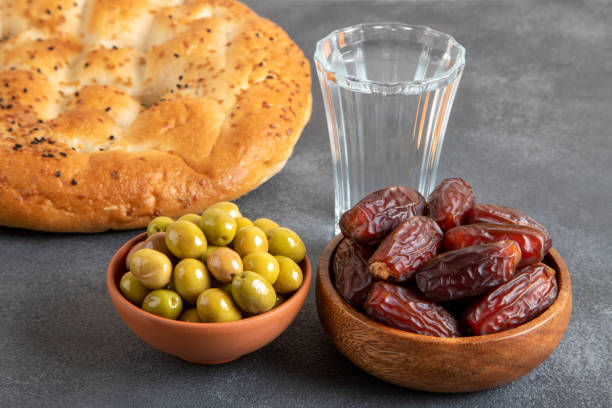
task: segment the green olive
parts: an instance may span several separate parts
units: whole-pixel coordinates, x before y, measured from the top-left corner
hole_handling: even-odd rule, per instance
[[[232,282],[231,281],[234,275],[243,271],[243,265],[240,256],[234,251],[226,247],[219,247],[208,256],[207,261],[208,270],[219,282],[224,283]]]
[[[251,223],[251,220],[245,217],[240,217],[236,218],[237,225],[237,229],[239,229],[248,226],[252,226],[254,225],[252,221]]]
[[[218,287],[218,288],[222,290],[226,293],[231,296],[232,294],[231,290],[232,284],[230,281],[229,283],[223,284]]]
[[[219,202],[214,204],[207,208],[207,210],[212,208],[216,208],[220,209],[224,211],[234,218],[237,218],[242,216],[237,205],[235,203],[229,202]]]
[[[168,256],[171,261],[175,259],[173,254],[169,250],[166,246],[165,242],[165,238],[166,232],[158,232],[148,237],[144,242],[144,248],[149,248],[163,253]]]
[[[275,308],[281,305],[285,300],[283,296],[279,294],[276,295],[276,300],[274,305],[274,309]]]
[[[208,256],[216,249],[220,247],[213,245],[207,245],[207,248],[204,255],[200,258],[201,261],[206,264]]]
[[[211,288],[204,291],[198,296],[196,306],[198,316],[202,322],[227,322],[239,320],[242,318],[242,314],[230,295],[229,295],[222,290],[217,288]]]
[[[182,312],[183,307],[183,303],[179,294],[173,291],[165,289],[160,289],[150,292],[145,298],[141,308],[146,311],[162,317],[175,320],[178,319]]]
[[[200,225],[201,217],[200,215],[192,213],[187,213],[189,214],[185,214],[178,218],[178,220],[184,220],[189,221],[199,226]]]
[[[237,231],[237,232],[233,242],[233,249],[242,257],[244,257],[250,253],[259,252],[268,252],[268,242],[264,233],[258,228],[254,226],[246,226]]]
[[[217,246],[225,246],[232,242],[236,233],[237,227],[237,221],[224,211],[218,208],[209,208],[202,214],[201,219],[200,226],[206,236],[208,242]]]
[[[290,258],[283,256],[275,256],[275,257],[279,263],[280,270],[278,278],[273,286],[278,293],[284,294],[292,292],[298,289],[301,285],[303,281],[303,274],[299,266]]]
[[[281,227],[269,229],[266,235],[269,243],[269,252],[274,255],[279,255],[291,258],[294,262],[299,263],[304,259],[306,252],[305,247],[300,237],[293,231],[287,228]]]
[[[267,234],[268,230],[279,227],[279,225],[275,222],[267,218],[258,218],[260,219],[256,219],[253,223],[256,227],[260,228],[263,232]]]
[[[149,289],[160,289],[166,286],[170,281],[172,273],[172,264],[169,258],[161,252],[148,248],[144,248],[135,252],[132,257],[130,263],[130,269],[133,274],[140,282],[143,286]]]
[[[257,252],[249,254],[243,258],[243,270],[252,271],[257,273],[264,277],[270,284],[274,284],[278,278],[279,272],[279,263],[271,254],[264,252]]]
[[[211,288],[218,288],[231,295],[231,282],[227,283],[223,283],[214,278],[214,276],[211,276]]]
[[[158,232],[164,232],[169,224],[175,221],[171,218],[166,216],[159,216],[150,221],[147,227],[146,231],[148,236],[152,235]]]
[[[167,286],[166,285],[165,289],[171,290],[176,292],[176,290],[173,280],[171,279]]]
[[[205,235],[198,226],[189,221],[182,220],[180,221],[175,221],[166,228],[165,243],[170,252],[179,258],[198,258],[205,254],[207,243]]]
[[[125,264],[126,270],[130,270],[130,264],[131,258],[135,252],[143,248],[144,248],[145,242],[147,241],[141,241],[136,244],[131,248],[126,257]]]
[[[181,315],[179,319],[180,320],[185,322],[200,323],[201,323],[201,321],[197,313],[197,309],[194,307],[195,308],[186,309]]]
[[[188,258],[180,261],[174,268],[173,279],[174,286],[176,290],[188,304],[194,304],[197,297],[201,292],[209,288],[211,283],[210,276],[204,264],[200,261],[195,259]]]
[[[249,271],[245,271],[236,275],[232,281],[232,297],[243,311],[250,314],[258,314],[263,313],[273,308],[276,301],[276,292],[270,283],[262,276],[254,272]]]
[[[142,305],[143,300],[149,292],[149,289],[143,286],[133,274],[133,273],[129,271],[123,275],[120,281],[119,287],[122,294],[132,303],[138,306]]]

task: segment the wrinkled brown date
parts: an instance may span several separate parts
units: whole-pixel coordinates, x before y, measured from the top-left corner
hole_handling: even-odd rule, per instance
[[[337,247],[334,257],[333,266],[336,290],[346,301],[355,307],[360,307],[367,296],[370,287],[373,281],[373,277],[368,270],[368,262],[369,254],[365,249],[355,242],[348,239],[343,239]]]
[[[426,298],[436,301],[445,301],[464,298],[484,293],[514,277],[517,265],[521,258],[521,251],[517,243],[513,241],[501,241],[494,243],[471,246],[441,254],[426,264],[421,270],[416,273],[416,282],[420,290]]]
[[[365,312],[373,319],[392,327],[414,333],[431,336],[444,337],[456,337],[460,335],[457,320],[441,306],[424,298],[417,293],[409,289],[383,281],[377,281],[371,287],[364,305]]]
[[[519,225],[479,224],[470,224],[457,227],[447,231],[444,237],[444,248],[447,250],[454,250],[480,244],[496,242],[504,240],[511,240],[517,242],[521,250],[521,260],[519,264],[521,266],[527,265],[542,261],[548,249],[546,246],[546,236],[542,232],[530,227]]]
[[[467,212],[471,209],[475,202],[475,196],[469,183],[461,178],[447,178],[442,181],[428,197],[429,214],[439,225],[444,232],[454,227],[462,224]]]
[[[538,230],[545,234],[546,239],[544,249],[547,253],[552,245],[551,236],[547,229],[542,225],[526,214],[514,208],[501,206],[490,204],[476,204],[468,211],[464,224],[480,223],[503,224],[512,224],[529,226]]]
[[[463,320],[467,327],[476,335],[483,335],[507,330],[518,326],[536,317],[551,305],[556,298],[558,290],[557,281],[555,277],[555,271],[541,263],[530,265],[517,270],[516,275],[513,279],[496,288],[466,311]]]
[[[443,234],[439,226],[430,218],[422,216],[414,216],[406,219],[381,243],[369,260],[369,270],[372,275],[380,279],[402,282],[410,279],[419,268],[437,255],[443,239]]]
[[[363,245],[372,245],[380,242],[406,218],[416,215],[424,215],[427,210],[427,205],[423,196],[417,191],[411,188],[403,186],[392,186],[369,194],[361,200],[352,208],[343,214],[338,223],[344,236]]]

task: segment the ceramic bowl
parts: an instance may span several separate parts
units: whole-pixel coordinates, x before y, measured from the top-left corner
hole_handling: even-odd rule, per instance
[[[310,261],[307,257],[300,265],[304,276],[302,286],[289,298],[284,303],[268,312],[234,322],[214,323],[190,323],[163,318],[147,312],[135,306],[122,296],[119,290],[119,280],[125,272],[125,258],[131,247],[147,238],[145,232],[124,244],[115,254],[110,262],[107,272],[107,287],[110,298],[118,313],[128,327],[145,342],[160,350],[191,362],[203,364],[216,364],[228,362],[261,348],[279,336],[291,323],[301,308],[310,289],[312,277]]]
[[[444,393],[467,392],[486,389],[510,382],[528,373],[544,361],[558,345],[569,323],[572,305],[571,284],[569,272],[562,258],[555,249],[551,249],[544,262],[556,270],[559,286],[558,295],[553,305],[533,320],[513,329],[489,335],[455,338],[441,338],[415,334],[392,328],[376,322],[352,307],[342,299],[332,284],[332,261],[335,249],[343,237],[339,234],[325,248],[319,262],[316,286],[316,302],[321,323],[330,340],[342,354],[363,370],[385,381],[412,389]]]

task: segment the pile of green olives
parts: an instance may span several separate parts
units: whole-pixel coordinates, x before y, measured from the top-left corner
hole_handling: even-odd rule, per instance
[[[299,263],[306,257],[306,249],[301,239],[294,231],[280,226],[268,218],[259,218],[254,221],[242,216],[237,205],[230,202],[219,202],[209,207],[201,214],[186,214],[176,220],[163,216],[154,219],[147,225],[147,239],[134,246],[129,252],[126,259],[126,272],[120,280],[120,291],[130,302],[149,312],[165,318],[190,322],[228,322],[267,312],[283,303],[284,299],[299,288],[304,280]]]

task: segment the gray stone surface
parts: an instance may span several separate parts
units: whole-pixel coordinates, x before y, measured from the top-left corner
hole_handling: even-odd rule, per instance
[[[451,117],[440,165],[440,177],[461,175],[471,182],[479,200],[519,207],[549,227],[556,247],[569,265],[573,281],[574,309],[570,326],[558,349],[538,368],[516,382],[487,391],[462,395],[440,395],[411,391],[384,383],[359,370],[331,346],[320,327],[315,309],[313,288],[302,311],[284,334],[261,350],[230,364],[209,367],[189,364],[151,348],[129,331],[115,312],[105,291],[104,273],[112,252],[137,232],[113,232],[95,235],[51,234],[0,228],[0,248],[5,262],[0,270],[1,305],[0,322],[0,406],[264,406],[436,406],[483,407],[487,406],[612,407],[612,314],[610,265],[612,181],[612,45],[612,3],[605,1],[492,2],[488,1],[385,2],[269,1],[252,0],[247,3],[261,14],[281,24],[311,58],[316,40],[336,28],[356,23],[392,20],[427,25],[452,34],[468,49],[467,65]],[[300,232],[315,263],[332,233],[333,190],[331,164],[319,85],[313,82],[314,114],[284,171],[261,187],[238,201],[245,214],[252,217],[268,215]]]

